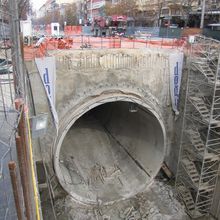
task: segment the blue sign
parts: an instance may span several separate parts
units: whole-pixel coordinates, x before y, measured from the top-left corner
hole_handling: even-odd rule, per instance
[[[47,91],[50,97],[51,97],[51,93],[50,82],[48,70],[48,68],[45,68],[45,73],[43,75],[43,81],[45,85]]]
[[[179,69],[178,62],[176,62],[176,66],[174,68],[174,100],[176,108],[178,106],[179,98]]]
[[[170,91],[172,106],[175,113],[176,114],[178,115],[179,113],[178,109],[179,101],[180,90],[182,74],[182,70],[184,54],[181,52],[177,52],[175,53],[171,53],[169,58],[170,74]]]

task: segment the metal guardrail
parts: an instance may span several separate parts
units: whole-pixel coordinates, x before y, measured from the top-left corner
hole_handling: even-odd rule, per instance
[[[17,219],[17,215],[14,201],[13,192],[11,184],[10,173],[8,167],[8,163],[12,160],[17,161],[17,157],[16,152],[14,135],[17,128],[17,124],[19,116],[19,112],[16,111],[14,107],[14,82],[13,75],[11,72],[11,48],[7,45],[5,40],[10,38],[10,29],[9,24],[5,23],[2,18],[9,17],[9,11],[5,10],[5,5],[0,4],[1,19],[0,22],[0,220],[9,220]]]
[[[6,39],[10,38],[10,28],[9,24],[2,22],[0,22],[0,41],[2,39]]]
[[[27,93],[26,89],[27,85],[27,76],[23,70],[23,62],[20,44],[18,10],[17,5],[17,1],[9,0],[9,6],[0,4],[1,19],[0,22],[0,83],[0,220],[20,220],[24,219],[31,220],[35,220],[40,215],[38,207],[37,198],[34,186],[35,186],[34,171],[31,153],[32,153],[30,137],[30,130],[28,114],[26,110],[27,102]],[[9,38],[9,25],[13,34]],[[9,19],[9,24],[8,26],[3,19]],[[18,143],[18,139],[21,141]]]
[[[216,39],[216,40],[220,40],[220,30],[216,31],[208,29],[204,28],[206,29],[203,29],[203,33],[206,37],[210,37]]]
[[[159,48],[178,49],[182,50],[187,43],[185,39],[178,39],[158,38],[146,36],[144,39],[140,37],[136,38],[112,37],[95,37],[86,35],[70,35],[63,38],[56,38],[48,36],[39,44],[38,43],[36,47],[36,42],[29,46],[28,45],[24,47],[24,56],[25,60],[32,60],[36,57],[42,57],[46,55],[49,50],[57,50],[74,49],[78,49],[82,50],[87,49],[134,49],[155,48]]]

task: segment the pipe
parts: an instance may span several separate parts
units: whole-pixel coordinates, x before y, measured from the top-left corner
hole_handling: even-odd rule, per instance
[[[31,213],[30,208],[31,206],[29,197],[28,186],[28,180],[26,166],[24,154],[25,154],[24,149],[22,145],[21,137],[17,135],[16,136],[16,145],[18,161],[20,173],[21,181],[23,190],[23,194],[25,207],[25,212],[27,219],[27,220],[31,220]]]
[[[158,116],[156,111],[151,107],[142,102],[134,102],[135,98],[126,100],[125,96],[121,102],[119,97],[116,97],[115,101],[104,100],[89,106],[85,112],[80,111],[80,116],[76,109],[77,120],[70,119],[72,123],[67,125],[68,129],[64,126],[64,134],[62,134],[62,140],[54,152],[55,160],[55,168],[58,179],[60,183],[69,195],[70,194],[77,201],[88,204],[96,204],[97,199],[106,204],[136,195],[138,193],[144,191],[156,175],[160,168],[164,159],[165,145],[165,131],[162,120]],[[135,111],[130,111],[131,104],[135,105]]]
[[[14,161],[10,161],[8,164],[9,169],[10,173],[11,180],[13,191],[14,199],[16,208],[17,216],[18,220],[22,220],[23,219],[21,200],[22,197],[20,193],[20,189],[17,176],[16,173],[16,163]]]
[[[206,0],[203,0],[202,5],[202,10],[201,17],[200,28],[203,29],[204,25],[205,9]]]
[[[26,133],[24,109],[23,99],[21,98],[15,100],[15,106],[16,110],[20,112],[20,116],[18,126],[18,134],[16,134],[16,146],[18,158],[21,181],[23,189],[23,193],[27,220],[32,219],[33,213],[31,201],[32,201],[32,196],[30,184],[30,169],[29,171],[30,164],[28,160],[28,157],[29,153],[26,138],[27,138]]]
[[[33,209],[32,204],[29,204],[29,201],[32,201],[32,188],[33,186],[34,201],[35,205],[36,217],[37,220],[41,220],[40,219],[39,200],[37,190],[34,166],[32,151],[32,145],[29,120],[27,106],[24,111],[24,106],[25,106],[22,101],[22,99],[18,99],[15,101],[15,105],[16,109],[21,111],[21,115],[18,127],[18,131],[20,135],[19,137],[16,137],[17,151],[17,152],[21,166],[20,170],[21,174],[23,189],[25,201],[25,205],[26,209],[28,209],[27,215],[27,219],[28,219],[35,214],[33,214]]]

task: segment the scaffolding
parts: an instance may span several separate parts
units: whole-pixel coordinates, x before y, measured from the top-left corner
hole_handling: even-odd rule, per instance
[[[189,215],[194,218],[210,214],[212,206],[219,173],[220,151],[220,42],[212,39],[201,36],[196,36],[194,42],[191,46],[191,51],[189,59],[188,57],[189,67],[185,104],[183,120],[183,127],[181,137],[180,149],[178,167],[176,181],[176,188],[178,195],[184,204]]]
[[[40,219],[40,210],[38,198],[38,193],[36,187],[36,180],[32,152],[31,136],[28,111],[28,76],[23,64],[22,50],[20,42],[18,7],[17,1],[11,0],[0,1],[0,220],[25,219]]]
[[[0,220],[12,219],[16,219],[17,217],[14,200],[13,193],[8,165],[10,160],[17,161],[17,157],[15,145],[15,141],[14,137],[18,123],[19,113],[14,107],[14,103],[15,93],[14,85],[13,68],[11,56],[10,26],[10,16],[7,1],[0,1]]]

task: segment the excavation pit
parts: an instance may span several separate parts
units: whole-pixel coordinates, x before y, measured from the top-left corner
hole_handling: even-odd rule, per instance
[[[64,189],[77,201],[87,204],[95,204],[99,203],[106,204],[123,199],[132,197],[138,193],[144,191],[158,173],[164,158],[165,144],[165,133],[163,124],[158,115],[150,106],[135,101],[127,100],[124,97],[123,101],[118,100],[116,101],[105,101],[88,110],[86,110],[72,120],[59,141],[59,146],[55,156],[55,169],[59,180]]]

